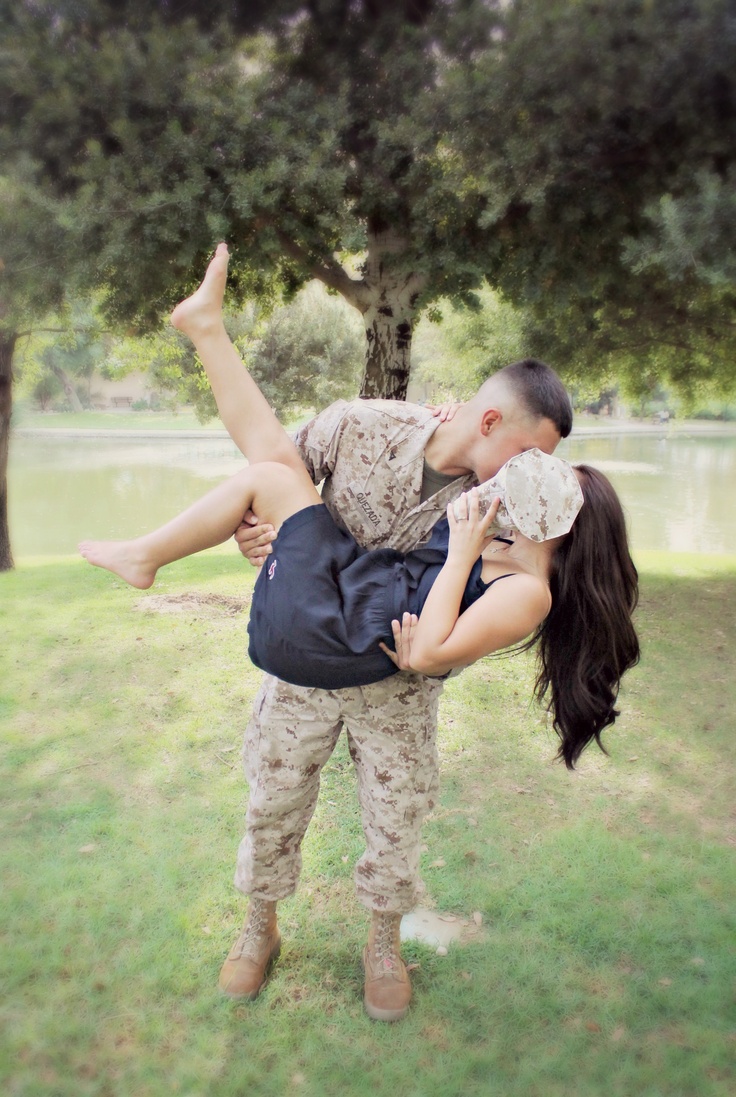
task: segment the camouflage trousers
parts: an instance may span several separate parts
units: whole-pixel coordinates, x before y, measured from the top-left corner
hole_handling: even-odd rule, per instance
[[[331,691],[295,687],[268,676],[261,687],[245,737],[244,770],[250,788],[245,835],[239,847],[235,883],[242,893],[271,901],[284,898],[296,889],[301,867],[301,843],[316,806],[321,773],[344,727],[355,769],[366,849],[355,866],[354,876],[358,898],[366,907],[400,914],[412,909],[421,886],[419,876],[420,831],[425,817],[434,805],[438,784],[436,741],[437,711],[442,682],[413,675],[401,674],[368,686]]]

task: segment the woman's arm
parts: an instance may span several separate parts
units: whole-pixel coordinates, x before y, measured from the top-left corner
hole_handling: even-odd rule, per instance
[[[428,675],[442,675],[455,668],[465,666],[494,651],[513,645],[528,636],[541,622],[549,611],[549,593],[546,584],[536,576],[520,573],[496,584],[460,616],[462,599],[471,569],[489,538],[488,530],[497,510],[497,500],[482,520],[478,518],[477,490],[468,494],[468,518],[457,520],[452,504],[447,510],[451,533],[447,560],[430,591],[412,638],[410,662],[413,670]]]
[[[529,636],[549,612],[549,598],[544,584],[533,576],[521,573],[507,578],[495,585],[458,618],[460,599],[455,603],[454,621],[448,620],[452,615],[447,613],[448,603],[440,603],[438,616],[430,602],[442,580],[442,572],[431,591],[420,617],[413,641],[411,655],[412,670],[431,676],[442,675],[457,667],[464,667],[491,653],[513,645]],[[443,598],[441,585],[438,597]]]

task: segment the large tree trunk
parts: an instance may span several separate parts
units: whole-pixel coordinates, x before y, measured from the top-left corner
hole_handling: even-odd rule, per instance
[[[383,287],[376,303],[371,305],[364,314],[367,346],[364,372],[361,384],[361,397],[368,398],[406,399],[411,363],[411,347],[415,310],[405,304],[400,292],[391,287]]]
[[[71,378],[61,366],[50,363],[49,367],[61,384],[65,394],[71,406],[72,411],[77,412],[81,412],[84,410]]]
[[[373,228],[368,233],[367,255],[359,279],[341,265],[335,256],[316,261],[297,243],[274,226],[285,252],[308,270],[312,276],[339,293],[363,315],[366,334],[366,350],[365,365],[360,394],[361,398],[405,399],[410,375],[412,335],[421,293],[426,284],[426,276],[415,272],[407,255],[408,247],[407,240],[394,230]]]
[[[410,375],[412,335],[421,293],[426,284],[426,276],[415,272],[407,254],[409,245],[400,232],[374,225],[368,230],[367,253],[360,278],[343,267],[335,255],[316,260],[297,242],[285,233],[269,217],[263,220],[274,229],[284,251],[314,277],[339,293],[363,315],[366,333],[366,350],[365,365],[360,394],[361,398],[405,399]]]
[[[400,255],[405,248],[405,240],[390,232],[369,235],[368,257],[365,265],[363,313],[367,340],[365,366],[360,395],[364,398],[406,399],[411,363],[411,346],[414,323],[417,315],[417,302],[423,283],[422,277],[401,267]]]
[[[12,406],[12,360],[17,337],[15,333],[8,333],[0,330],[0,571],[10,570],[13,566],[8,523],[7,474],[10,429]]]

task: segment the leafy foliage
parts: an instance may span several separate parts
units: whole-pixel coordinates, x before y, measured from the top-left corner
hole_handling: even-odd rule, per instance
[[[69,267],[69,239],[61,223],[61,206],[33,182],[28,165],[22,162],[17,164],[14,176],[3,175],[0,167],[0,329],[18,334],[40,317],[63,303],[66,280]]]
[[[291,301],[270,312],[254,303],[227,316],[228,331],[251,372],[277,414],[284,416],[302,408],[321,408],[336,399],[352,397],[355,393],[362,364],[363,333],[357,314],[338,298],[328,295],[319,284],[310,284]],[[147,371],[154,387],[170,393],[173,402],[192,404],[201,422],[216,417],[217,411],[207,378],[188,340],[173,328],[166,328],[146,336],[113,340],[108,350],[104,370],[106,376],[116,378],[132,371]]]
[[[414,343],[415,379],[428,385],[433,399],[468,399],[486,378],[504,366],[523,357],[526,353],[527,341],[524,310],[516,308],[489,289],[479,291],[477,303],[471,308],[454,304],[448,299],[440,301],[433,320],[424,316],[418,325]]]
[[[115,321],[145,326],[183,293],[217,238],[228,238],[234,253],[233,301],[295,289],[317,276],[365,313],[382,305],[403,317],[405,342],[420,309],[441,297],[471,303],[484,280],[549,323],[551,348],[561,345],[556,328],[587,330],[641,329],[644,342],[673,346],[689,301],[698,299],[688,319],[720,336],[723,326],[710,323],[730,302],[718,294],[734,284],[730,267],[707,257],[691,269],[689,285],[673,280],[676,264],[654,269],[655,239],[665,240],[653,210],[667,211],[705,244],[718,210],[722,253],[733,252],[733,219],[722,199],[708,203],[702,180],[709,179],[726,195],[736,147],[736,28],[732,0],[532,0],[502,4],[473,0],[334,0],[173,4],[94,0],[23,4],[0,0],[4,46],[0,93],[0,155],[14,172],[20,151],[33,185],[60,205],[55,224],[81,244],[70,271],[81,284],[104,286],[107,314]],[[706,364],[699,347],[687,342],[670,374],[676,381],[692,386]],[[608,369],[608,360],[592,341],[586,358],[572,356],[572,371]],[[662,354],[650,368],[670,369]],[[406,356],[391,368],[407,371]]]
[[[322,408],[338,398],[350,398],[356,393],[363,362],[363,331],[357,314],[341,301],[326,294],[318,284],[310,284],[302,290],[292,303],[275,311],[252,343],[242,346],[243,354],[255,379],[277,413],[281,414],[301,408]]]
[[[679,392],[688,407],[711,394],[726,395],[735,391],[736,328],[733,322],[736,294],[732,288],[710,290],[690,275],[674,281],[652,271],[643,287],[634,283],[614,294],[587,301],[573,300],[565,311],[547,313],[538,307],[527,312],[526,339],[531,353],[546,353],[551,362],[560,365],[568,383],[589,384],[592,378],[603,384],[619,379],[630,396],[640,400],[650,396],[660,385],[669,385]]]
[[[732,170],[724,176],[705,171],[698,172],[689,191],[677,197],[667,194],[644,210],[651,228],[638,239],[626,241],[624,255],[629,265],[638,272],[657,268],[674,281],[695,277],[707,285],[731,289],[736,283],[736,251],[732,248],[736,229],[736,171]]]

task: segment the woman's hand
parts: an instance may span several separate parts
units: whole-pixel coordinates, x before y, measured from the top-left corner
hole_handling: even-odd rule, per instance
[[[500,498],[496,497],[484,516],[480,517],[478,489],[474,487],[468,492],[463,494],[456,500],[448,505],[447,514],[450,530],[448,558],[460,559],[471,564],[480,556],[484,548],[494,535],[488,532],[498,510]]]
[[[417,615],[405,612],[400,623],[396,618],[392,622],[392,629],[395,647],[396,651],[391,651],[383,642],[379,643],[379,647],[392,660],[399,670],[412,670],[410,663],[412,641],[418,622]]]
[[[248,510],[245,514],[241,523],[234,533],[234,538],[243,556],[255,567],[260,567],[272,551],[271,543],[276,537],[276,533],[272,525],[260,523],[252,511]]]
[[[463,402],[451,401],[447,401],[439,405],[425,404],[426,409],[431,412],[433,416],[439,418],[441,422],[449,421],[453,419],[458,409],[463,406]]]

